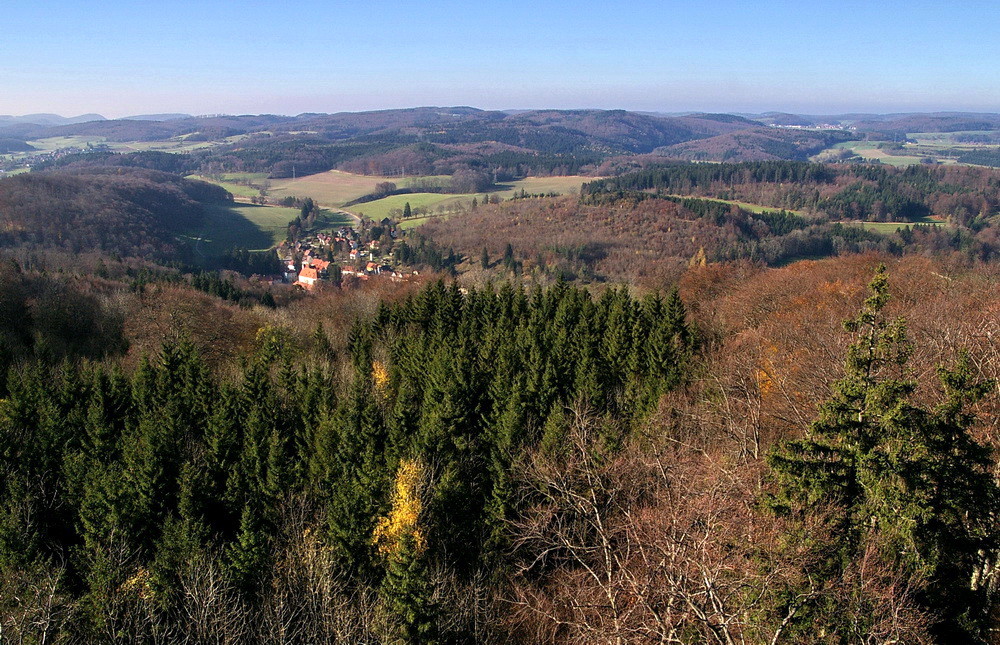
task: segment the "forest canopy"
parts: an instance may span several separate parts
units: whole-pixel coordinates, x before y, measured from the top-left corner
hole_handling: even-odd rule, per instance
[[[218,186],[184,179],[176,175],[146,169],[117,167],[90,168],[84,170],[24,174],[0,180],[0,246],[52,246],[76,252],[97,250],[124,255],[147,255],[168,259],[177,249],[176,235],[196,227],[203,221],[205,204],[231,201],[231,194]]]

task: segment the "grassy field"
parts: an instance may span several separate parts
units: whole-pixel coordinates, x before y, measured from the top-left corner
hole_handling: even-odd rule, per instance
[[[279,199],[289,195],[301,198],[309,197],[319,204],[326,206],[342,206],[346,203],[375,191],[377,183],[392,182],[400,188],[409,187],[415,180],[427,180],[445,182],[450,178],[446,176],[436,176],[407,178],[361,175],[334,170],[328,172],[315,174],[293,179],[283,179],[273,180],[270,192],[273,197]]]
[[[812,158],[819,160],[827,153],[838,150],[849,149],[862,158],[869,160],[876,160],[882,163],[895,166],[905,166],[921,164],[925,158],[931,158],[941,164],[955,164],[960,154],[975,150],[994,150],[1000,148],[997,144],[989,144],[960,142],[955,140],[956,135],[965,134],[991,134],[987,132],[971,132],[931,133],[907,133],[908,142],[902,144],[902,149],[881,149],[880,146],[892,145],[889,141],[850,141],[840,143]]]
[[[948,224],[941,220],[930,217],[925,217],[918,220],[907,222],[842,222],[845,224],[850,224],[859,225],[868,230],[883,234],[891,234],[904,227],[916,224],[939,226],[945,226]]]
[[[214,184],[222,187],[227,190],[235,196],[248,198],[259,195],[259,189],[255,188],[233,181],[228,181],[224,179],[220,181],[201,175],[190,175],[186,178],[199,180]],[[266,175],[261,176],[266,178]]]
[[[325,232],[331,232],[344,225],[354,226],[354,219],[346,213],[335,210],[322,209],[319,214],[314,225],[310,230],[314,233]]]
[[[523,190],[530,194],[543,194],[554,193],[562,195],[574,195],[579,194],[582,184],[593,181],[598,178],[581,176],[554,176],[550,177],[529,177],[512,183],[509,190],[499,192],[500,196],[505,198]]]
[[[975,150],[997,148],[999,144],[991,143],[959,142],[955,138],[960,135],[980,135],[993,136],[998,133],[991,131],[960,131],[954,132],[909,133],[906,138],[916,140],[916,144],[905,144],[910,146],[932,147],[938,149],[954,149],[957,153]]]
[[[893,154],[879,147],[890,142],[868,141],[849,141],[836,144],[833,149],[848,149],[864,159],[869,160],[876,160],[881,163],[899,167],[920,164],[923,158],[929,155],[914,148],[912,155]],[[951,160],[941,160],[946,162]]]
[[[405,229],[413,228],[434,217],[448,216],[456,211],[457,206],[470,207],[473,199],[483,202],[484,193],[468,194],[413,193],[401,195],[395,195],[351,207],[351,211],[376,219],[387,217],[395,209],[402,210],[407,201],[413,210],[419,207],[427,208],[430,212],[427,216],[417,217],[401,222],[401,227]],[[532,177],[502,185],[498,190],[490,191],[489,195],[496,195],[503,199],[509,199],[523,190],[529,194],[578,194],[582,183],[593,180],[593,178],[580,176],[561,176],[557,177]]]
[[[797,215],[805,215],[805,211],[790,209],[785,209],[765,206],[734,200],[727,200],[715,198],[709,198],[697,196],[677,195],[670,195],[673,197],[678,197],[684,199],[697,199],[735,205],[746,211],[759,214],[764,213],[775,213],[784,210],[785,212]]]
[[[260,250],[267,249],[285,239],[287,231],[287,224],[299,214],[298,209],[292,208],[258,206],[238,204],[233,206],[219,205],[210,207],[207,211],[207,220],[203,228],[185,237],[194,242],[195,253],[198,257],[207,260],[221,255],[227,250],[235,248],[245,248],[251,250]]]
[[[109,143],[109,147],[113,150],[121,152],[160,151],[162,152],[183,153],[214,146],[221,145],[219,141],[188,141],[183,138],[174,138],[163,141],[141,142]]]
[[[19,154],[23,157],[70,147],[85,148],[89,144],[104,144],[112,151],[125,153],[143,151],[159,151],[177,153],[185,153],[200,149],[239,141],[249,135],[238,135],[221,140],[209,141],[191,141],[187,138],[191,135],[185,135],[165,140],[156,141],[114,142],[107,141],[105,137],[90,135],[54,137],[29,141],[36,150]]]
[[[449,180],[449,176],[434,176],[406,178],[360,175],[336,170],[295,179],[273,180],[270,193],[275,199],[290,195],[302,198],[310,197],[320,204],[328,206],[342,206],[348,202],[373,192],[380,182],[393,182],[400,188],[406,188],[419,181],[430,181],[445,183]],[[523,190],[532,194],[574,194],[579,192],[581,184],[594,178],[578,176],[559,177],[531,177],[504,185],[491,193],[507,198]],[[416,198],[423,205],[436,207],[441,204],[454,203],[457,197],[470,203],[475,194],[459,195],[437,194],[438,199],[431,200],[425,197]],[[351,209],[367,213],[372,205],[384,200],[356,205]],[[416,193],[405,196],[389,196],[386,200],[393,200],[397,197],[409,197],[429,195],[434,193]],[[392,202],[391,206],[377,208],[379,213],[387,212],[392,208],[403,207]],[[405,200],[410,202],[412,207],[418,206],[414,200]]]
[[[39,152],[48,152],[68,147],[86,148],[87,144],[98,144],[106,142],[104,137],[94,136],[75,136],[53,137],[42,139],[27,142],[37,150],[26,154],[35,154]]]
[[[352,211],[359,215],[364,215],[376,220],[391,216],[391,211],[397,209],[401,211],[407,202],[411,205],[411,209],[426,208],[431,211],[430,215],[440,215],[454,210],[460,203],[468,207],[476,196],[472,194],[455,195],[436,193],[412,193],[403,195],[395,195],[351,207]]]

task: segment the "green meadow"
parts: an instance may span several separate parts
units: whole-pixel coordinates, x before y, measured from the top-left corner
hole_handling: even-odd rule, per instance
[[[797,215],[805,215],[804,211],[792,209],[771,207],[754,204],[736,200],[729,200],[697,196],[679,195],[669,195],[672,197],[676,197],[684,199],[697,199],[701,200],[735,205],[744,210],[749,212],[758,214],[767,213],[775,213],[783,211]]]
[[[333,170],[327,172],[309,175],[293,179],[279,179],[271,180],[270,194],[277,199],[287,196],[303,198],[309,197],[321,205],[339,207],[363,196],[375,192],[377,184],[385,182],[392,182],[399,188],[408,188],[418,181],[429,181],[441,184],[449,180],[449,176],[434,176],[403,178],[372,175],[362,175]]]
[[[220,180],[200,175],[190,175],[186,178],[199,180],[214,184],[222,187],[237,197],[254,197],[259,195],[259,189],[247,185],[242,183],[237,183],[237,179],[230,179],[225,176]],[[267,177],[263,173],[261,177]],[[249,175],[252,173],[245,173]]]
[[[542,194],[573,195],[578,194],[582,184],[594,178],[579,176],[557,176],[555,177],[532,177],[505,184],[487,193],[449,194],[441,193],[414,193],[390,196],[377,200],[349,207],[354,213],[376,219],[392,216],[395,210],[402,210],[407,202],[411,205],[411,209],[426,208],[429,212],[425,215],[414,217],[399,223],[403,229],[413,228],[435,217],[445,217],[469,208],[474,198],[482,204],[485,194],[494,195],[506,200],[524,191],[528,194]]]
[[[221,256],[225,251],[235,248],[245,248],[251,250],[262,250],[270,248],[284,240],[287,233],[287,224],[299,214],[298,209],[292,208],[248,205],[241,204],[228,205],[212,205],[206,209],[206,221],[201,229],[183,237],[192,242],[196,257],[202,260],[208,260]]]
[[[925,217],[917,220],[906,222],[842,222],[846,224],[853,224],[862,226],[864,229],[876,232],[882,234],[891,234],[904,227],[918,224],[922,225],[947,226],[947,222],[929,217]]]

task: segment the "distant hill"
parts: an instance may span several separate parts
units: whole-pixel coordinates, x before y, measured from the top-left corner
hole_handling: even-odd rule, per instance
[[[712,137],[657,149],[655,153],[668,157],[696,161],[755,161],[778,160],[804,160],[839,141],[848,140],[853,135],[837,131],[791,130],[758,126]]]
[[[192,118],[192,115],[188,114],[174,113],[167,113],[165,114],[155,114],[137,115],[121,117],[122,120],[155,121],[167,121]]]
[[[862,130],[873,130],[906,133],[919,132],[948,132],[994,130],[1000,130],[1000,114],[988,113],[931,113],[929,114],[918,114],[900,115],[884,120],[877,120],[871,119],[858,122],[855,127]]]
[[[18,175],[0,180],[0,246],[57,247],[75,252],[98,251],[147,257],[172,257],[177,249],[176,235],[200,224],[206,204],[231,200],[229,193],[214,185],[182,179],[176,175],[143,169],[118,167],[114,168],[92,168],[76,172],[35,172]]]
[[[0,137],[0,153],[22,152],[35,150],[35,148],[23,140],[16,138],[12,138]]]
[[[191,153],[193,166],[204,172],[258,172],[281,178],[339,169],[364,174],[407,175],[469,173],[476,175],[475,186],[529,175],[594,173],[610,160],[633,156],[641,166],[646,155],[701,161],[802,160],[846,139],[899,140],[900,133],[975,130],[1000,130],[1000,114],[932,113],[801,115],[779,112],[756,114],[685,113],[673,115],[612,110],[484,110],[466,106],[422,107],[363,112],[201,116],[171,113],[153,114],[110,120],[93,114],[67,119],[52,114],[0,118],[0,138],[28,142],[49,137],[88,136],[111,143],[150,142],[212,142],[218,145]],[[830,125],[844,129],[840,131],[819,128]]]
[[[786,113],[772,112],[761,115],[754,120],[768,125],[791,126],[809,126],[818,124],[816,120],[805,116]]]
[[[24,124],[29,124],[43,126],[51,126],[66,125],[94,121],[104,120],[106,118],[98,114],[86,114],[69,118],[54,114],[41,113],[20,116],[0,115],[0,128],[7,125]]]

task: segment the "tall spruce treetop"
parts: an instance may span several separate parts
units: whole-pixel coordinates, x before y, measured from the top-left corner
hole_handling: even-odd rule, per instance
[[[804,438],[779,445],[768,458],[777,489],[768,502],[777,513],[803,519],[820,504],[829,511],[828,536],[822,546],[828,558],[818,576],[830,583],[842,577],[852,562],[874,546],[889,565],[908,578],[921,581],[916,600],[935,620],[935,635],[950,642],[980,642],[984,620],[992,606],[994,581],[988,573],[994,568],[998,534],[995,523],[1000,491],[990,472],[991,453],[968,434],[973,418],[966,408],[986,394],[987,385],[976,381],[963,355],[954,369],[938,369],[945,400],[932,410],[917,406],[911,399],[916,386],[906,365],[913,351],[902,319],[888,320],[883,312],[889,297],[885,266],[879,266],[860,314],[843,325],[856,336],[847,353],[844,377],[833,385],[830,398],[824,402]],[[849,626],[830,625],[834,633]]]

